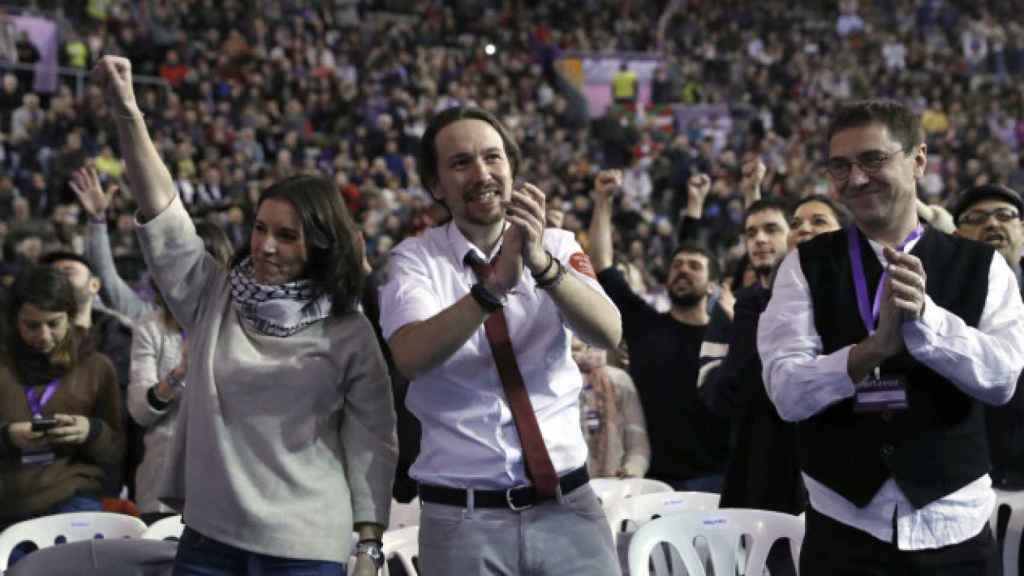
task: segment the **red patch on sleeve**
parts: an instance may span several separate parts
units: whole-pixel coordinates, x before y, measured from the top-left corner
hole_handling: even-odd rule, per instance
[[[579,252],[572,255],[569,259],[570,266],[578,272],[586,276],[596,279],[597,277],[588,255],[582,252]]]

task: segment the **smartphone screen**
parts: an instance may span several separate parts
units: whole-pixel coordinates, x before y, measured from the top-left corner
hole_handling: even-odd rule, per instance
[[[50,430],[58,426],[58,421],[54,418],[41,418],[32,420],[31,429],[35,432]]]

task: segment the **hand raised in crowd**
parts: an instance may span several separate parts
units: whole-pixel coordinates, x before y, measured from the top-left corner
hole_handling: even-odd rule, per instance
[[[760,156],[756,156],[745,161],[741,167],[741,174],[740,189],[745,201],[745,206],[748,206],[761,197],[761,186],[767,172],[767,168]]]
[[[621,189],[623,178],[622,171],[617,169],[609,169],[607,170],[601,170],[596,176],[592,195],[594,202],[610,202],[613,197]]]
[[[925,300],[926,274],[920,261],[917,257],[911,254],[899,252],[885,246],[883,253],[888,263],[889,278],[888,283],[891,289],[891,299],[895,307],[901,311],[904,320],[918,320],[924,312]]]
[[[695,173],[688,178],[687,189],[687,200],[686,215],[695,219],[700,219],[702,216],[703,206],[711,188],[711,179],[707,174],[701,173]]]
[[[100,182],[98,173],[93,166],[83,166],[73,172],[70,184],[84,210],[94,219],[104,218],[107,210],[111,203],[118,189],[117,185],[110,185],[105,192]]]
[[[49,430],[44,434],[51,445],[71,445],[84,443],[88,437],[90,430],[89,418],[79,415],[55,414],[54,417],[58,422],[58,426]]]
[[[133,90],[131,62],[127,58],[107,55],[102,57],[93,68],[92,78],[98,85],[102,87],[107,104],[112,107],[115,114],[124,115],[135,115],[140,113]]]
[[[12,444],[23,451],[35,451],[45,449],[48,445],[43,431],[33,431],[31,421],[13,422],[8,427],[8,435]]]

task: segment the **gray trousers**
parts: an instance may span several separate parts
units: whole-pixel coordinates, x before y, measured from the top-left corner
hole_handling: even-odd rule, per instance
[[[504,509],[459,507],[422,502],[419,538],[419,557],[422,574],[426,576],[570,576],[620,576],[620,569],[607,519],[592,488],[587,484],[562,497],[561,502],[551,501],[520,512]]]

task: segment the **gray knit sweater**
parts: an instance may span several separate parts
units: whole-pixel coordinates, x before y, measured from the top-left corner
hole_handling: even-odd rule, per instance
[[[349,555],[353,521],[387,524],[397,453],[394,412],[388,372],[370,324],[359,312],[317,323],[283,339],[250,332],[240,321],[231,301],[229,276],[207,253],[178,197],[159,215],[138,227],[140,245],[168,306],[189,336],[188,381],[160,494],[162,501],[179,509],[183,503],[184,522],[201,534],[238,548],[279,557],[345,562]]]

